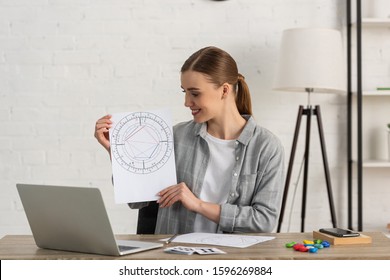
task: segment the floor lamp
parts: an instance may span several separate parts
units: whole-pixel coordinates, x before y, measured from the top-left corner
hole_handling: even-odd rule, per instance
[[[327,190],[329,203],[333,227],[337,227],[336,215],[334,206],[331,182],[327,157],[320,106],[316,105],[314,108],[310,103],[310,95],[314,93],[344,93],[346,88],[345,83],[345,73],[344,73],[341,35],[339,31],[331,29],[307,28],[296,28],[283,31],[278,67],[274,89],[287,92],[302,92],[307,93],[308,99],[307,107],[299,106],[291,153],[288,166],[277,231],[280,232],[284,214],[291,177],[294,160],[302,117],[306,116],[306,134],[304,156],[303,185],[301,216],[301,232],[304,232],[306,209],[306,202],[308,187],[309,157],[310,145],[310,134],[312,117],[317,117],[317,124],[319,133]]]

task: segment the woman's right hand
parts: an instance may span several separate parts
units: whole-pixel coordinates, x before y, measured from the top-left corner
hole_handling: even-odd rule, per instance
[[[95,131],[94,135],[95,137],[102,146],[110,153],[109,128],[110,129],[112,125],[111,116],[111,115],[107,115],[97,120],[95,127]]]

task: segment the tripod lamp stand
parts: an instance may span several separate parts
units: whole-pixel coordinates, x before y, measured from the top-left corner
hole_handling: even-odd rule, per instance
[[[324,170],[329,203],[333,227],[337,227],[336,215],[334,206],[331,182],[322,122],[321,110],[319,104],[313,107],[310,103],[310,96],[314,93],[341,93],[345,92],[345,75],[343,65],[342,44],[340,31],[331,29],[307,28],[285,29],[282,38],[279,61],[274,90],[290,92],[303,92],[307,93],[308,99],[307,107],[299,106],[291,152],[288,166],[277,231],[280,232],[284,214],[297,145],[301,121],[304,115],[306,118],[306,134],[304,156],[303,187],[301,213],[301,232],[304,232],[306,209],[306,201],[308,189],[308,180],[311,124],[312,117],[317,117],[317,123],[321,147]]]

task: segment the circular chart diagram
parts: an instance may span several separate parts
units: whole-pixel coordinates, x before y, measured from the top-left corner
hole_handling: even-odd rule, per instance
[[[111,133],[111,147],[112,157],[118,162],[121,167],[130,172],[138,174],[148,174],[159,170],[168,160],[171,157],[173,149],[173,135],[171,129],[162,118],[157,115],[150,112],[137,112],[128,114],[124,117],[116,124]]]

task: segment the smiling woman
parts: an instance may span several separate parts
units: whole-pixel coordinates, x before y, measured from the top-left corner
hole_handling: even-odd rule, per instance
[[[244,78],[238,71],[236,62],[227,52],[215,47],[205,47],[196,52],[187,59],[181,69],[181,86],[185,94],[184,105],[191,110],[193,120],[174,125],[174,146],[178,184],[169,186],[158,193],[159,197],[158,202],[159,208],[155,232],[159,234],[170,234],[196,232],[270,232],[274,227],[279,212],[284,173],[284,152],[279,140],[272,133],[256,124],[252,116],[250,92]],[[110,152],[108,132],[112,124],[109,115],[97,120],[94,137]],[[143,208],[147,203],[130,203],[131,208]]]
[[[202,92],[201,88],[205,91],[215,93],[207,96],[211,97],[209,101],[213,98],[217,101],[225,99],[224,102],[217,102],[207,107],[212,108],[219,112],[222,118],[227,114],[234,116],[239,116],[239,120],[243,114],[252,115],[252,107],[249,89],[244,78],[238,71],[237,65],[233,58],[227,53],[215,47],[206,47],[196,52],[186,60],[181,69],[181,74],[182,87],[186,93],[186,101],[185,106],[190,107],[193,100],[187,98],[189,91],[193,97],[198,97]],[[223,108],[217,108],[218,103]],[[185,86],[187,86],[187,91]]]

